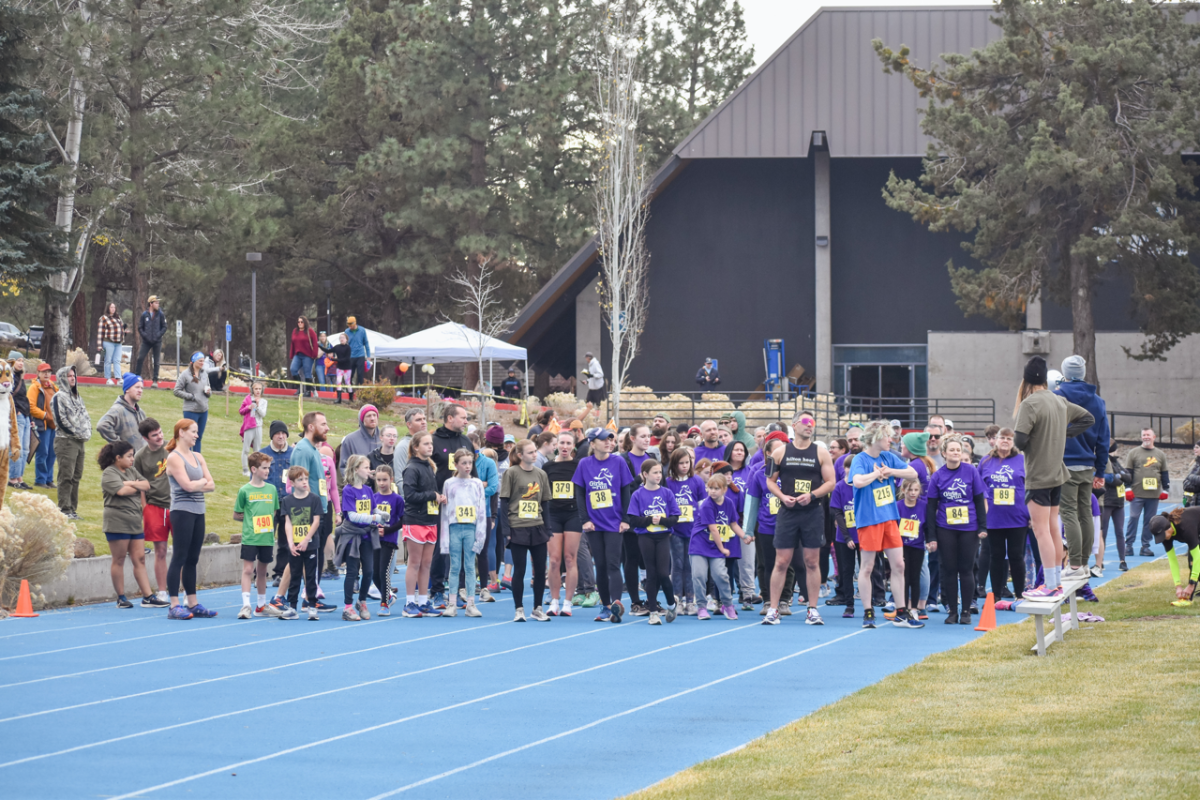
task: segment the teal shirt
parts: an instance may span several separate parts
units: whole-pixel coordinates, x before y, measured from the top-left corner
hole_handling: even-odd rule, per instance
[[[326,482],[319,452],[313,444],[304,438],[295,446],[291,458],[290,465],[303,467],[308,471],[310,491],[319,497],[323,514],[328,512],[329,499],[325,490]]]

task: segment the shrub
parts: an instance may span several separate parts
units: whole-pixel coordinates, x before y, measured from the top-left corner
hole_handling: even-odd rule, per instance
[[[1191,445],[1195,444],[1200,436],[1200,431],[1195,421],[1188,421],[1174,430],[1174,438],[1178,441]]]
[[[39,591],[42,585],[52,580],[64,572],[73,557],[76,528],[49,497],[32,493],[9,493],[5,499],[5,505],[0,511],[0,606],[14,608],[22,579],[29,581],[35,604],[45,601]]]
[[[368,403],[374,405],[381,411],[389,407],[394,401],[396,387],[389,382],[382,380],[377,381],[365,381],[362,387],[356,391],[356,400],[360,406]]]
[[[74,367],[77,377],[86,377],[96,375],[97,371],[87,355],[82,349],[77,348],[67,353],[66,360],[67,365]]]

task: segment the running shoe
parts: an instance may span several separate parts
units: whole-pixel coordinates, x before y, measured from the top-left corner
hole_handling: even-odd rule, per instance
[[[1003,600],[995,603],[995,611],[1009,611],[1014,610],[1015,602],[1010,600]]]
[[[611,617],[611,613],[608,607],[601,607],[600,611],[594,619],[594,621],[601,622],[605,622],[609,621]]]
[[[741,605],[741,611],[753,611],[754,607],[753,603],[747,598],[743,598]]]
[[[569,603],[567,603],[562,606],[560,613],[561,616],[570,617],[572,616],[572,605]]]
[[[613,623],[620,623],[622,617],[625,612],[625,608],[620,600],[615,600],[610,607],[611,616],[609,621]]]
[[[435,609],[444,609],[447,607],[447,603],[445,595],[441,593],[435,593],[431,599],[432,607]]]
[[[389,605],[385,603],[381,603],[378,613],[380,617],[387,617],[391,615],[391,611]]]
[[[662,625],[662,620],[658,612],[650,612],[648,622],[649,625]]]
[[[885,619],[890,621],[895,619],[897,615],[895,608],[888,610],[884,610],[883,615]]]
[[[706,601],[706,607],[710,614],[718,612],[719,607],[716,599],[710,596]]]
[[[419,618],[423,615],[419,606],[414,602],[408,602],[403,607],[401,612],[403,617],[410,618]]]
[[[251,619],[253,614],[253,608],[249,605],[243,605],[237,615],[237,619]]]
[[[1099,565],[1091,566],[1090,572],[1091,576],[1097,578],[1103,577],[1104,573],[1103,567]]]
[[[885,614],[890,612],[894,615],[896,608],[895,603],[891,601],[887,601],[883,606]]]
[[[897,614],[892,623],[895,627],[912,628],[924,628],[924,623],[920,621],[915,613],[908,609],[904,614]]]
[[[116,607],[122,609],[128,609],[133,608],[133,604],[129,601],[125,595],[119,595],[116,603]]]
[[[259,606],[254,609],[254,616],[258,617],[259,616],[266,616],[266,607],[265,605]]]
[[[577,593],[571,600],[572,605],[578,606],[582,606],[585,600],[585,595],[581,593]]]
[[[325,600],[325,595],[318,582],[316,589],[316,596],[318,600]],[[395,593],[393,590],[393,597]]]
[[[971,613],[961,614],[959,621],[959,625],[968,625],[968,626],[972,624],[972,617]]]
[[[969,606],[969,610],[968,614],[977,615],[979,612],[977,604],[973,603]]]
[[[706,606],[703,606],[698,608],[697,615],[697,619],[702,621],[706,621],[711,619],[711,615]]]
[[[469,603],[465,609],[465,615],[468,617],[481,617],[482,614],[474,603]]]
[[[1061,595],[1062,591],[1061,587],[1049,588],[1044,585],[1041,585],[1033,589],[1026,590],[1024,594],[1024,599],[1034,599],[1055,598]]]
[[[1121,560],[1119,563],[1119,571],[1128,571],[1128,566],[1125,560]]]
[[[757,605],[763,603],[764,599],[762,595],[754,594],[751,598],[751,602]]]
[[[554,617],[559,616],[559,601],[552,599],[549,606],[547,612],[549,616]]]
[[[678,612],[677,608],[678,604],[668,607],[664,614],[665,620],[666,622],[671,623],[677,618]]]
[[[1148,547],[1143,547],[1139,552],[1139,556],[1144,557],[1153,557],[1153,551]]]
[[[550,617],[546,613],[541,606],[536,606],[532,612],[531,617],[534,621],[545,622],[550,621]]]
[[[142,597],[140,605],[144,608],[164,608],[169,606],[168,602],[160,598],[154,594],[153,594]]]
[[[214,618],[218,616],[218,612],[206,609],[202,604],[198,603],[196,605],[188,607],[193,617],[208,618]]]
[[[737,620],[738,618],[737,611],[732,604],[722,606],[721,612],[727,620]]]
[[[457,608],[465,608],[467,603],[465,595],[465,590],[460,590],[460,594],[455,598],[455,603]]]
[[[500,587],[502,590],[511,591],[512,587],[511,576],[505,577],[500,581]]]
[[[865,610],[863,620],[862,627],[872,629],[876,628],[875,614],[873,608],[869,608]]]
[[[284,620],[293,620],[298,619],[299,616],[296,610],[290,607],[279,616],[279,619]]]
[[[286,602],[283,598],[277,596],[264,607],[266,616],[279,617],[288,606]]]
[[[382,599],[381,593],[378,588],[373,584],[368,587],[368,598],[377,600]]]
[[[362,620],[369,620],[371,616],[365,601],[359,600],[356,605],[356,610]]]
[[[317,621],[319,618],[319,614],[318,610],[314,607],[309,607],[307,610],[307,616],[309,621]]]
[[[693,601],[686,602],[686,611],[683,613],[687,616],[697,616],[698,612],[697,604]]]
[[[1088,602],[1099,602],[1099,598],[1096,596],[1089,583],[1085,583],[1076,593],[1077,596]]]
[[[805,623],[809,625],[823,625],[824,623],[818,611],[815,607],[809,607],[807,611]]]
[[[819,590],[818,598],[827,598],[830,594],[830,589],[828,585],[822,584]]]
[[[581,603],[575,604],[587,608],[595,607],[600,605],[601,599],[598,591],[593,590],[586,595],[584,601]]]
[[[922,621],[928,620],[928,616],[925,609],[918,609],[916,612],[917,618]],[[999,609],[999,604],[997,604],[997,608]]]
[[[1182,599],[1178,599],[1171,602],[1171,605],[1175,607],[1188,607],[1192,606],[1194,601]],[[1083,613],[1078,616],[1081,620],[1083,617]],[[1091,616],[1089,612],[1084,612]],[[1098,617],[1099,621],[1104,621]],[[1091,622],[1096,620],[1087,620]]]
[[[1064,570],[1062,574],[1062,579],[1066,580],[1085,579],[1090,576],[1089,571],[1083,567],[1071,567]]]
[[[523,607],[517,607],[515,611],[514,622],[526,622],[526,618]]]
[[[943,610],[938,603],[929,603],[925,609],[927,612],[934,613],[942,613]]]
[[[425,603],[419,606],[421,612],[423,616],[430,616],[438,614],[432,603],[428,599]]]
[[[451,606],[441,611],[440,616],[445,617],[457,617],[457,609],[456,605],[449,605]]]
[[[487,583],[486,588],[489,592],[496,593],[502,591],[501,584],[497,581],[492,581]]]
[[[949,611],[943,623],[949,625],[958,624],[959,620],[958,612],[954,611]]]
[[[639,603],[635,602],[631,604],[630,615],[636,617],[641,617],[648,616],[651,612],[646,607]]]
[[[847,606],[843,612],[842,617],[845,618],[853,618],[856,616],[855,607],[853,606]]]
[[[352,606],[347,606],[343,609],[342,616],[343,621],[360,621],[360,617]]]
[[[767,613],[762,623],[765,625],[776,625],[781,624],[777,610],[773,608],[769,608]]]
[[[825,601],[825,605],[831,606],[848,605],[844,598],[842,598],[835,594],[835,595],[831,597]]]
[[[791,616],[793,613],[789,603],[789,605],[781,605],[778,610],[781,616]]]
[[[321,612],[328,612],[336,610],[336,606],[324,602],[319,598],[315,605],[316,606],[310,606],[307,600],[303,601],[302,608],[304,609],[315,608],[316,611]]]
[[[188,620],[192,619],[192,614],[185,605],[181,604],[171,607],[168,613],[168,619],[179,620]]]
[[[160,590],[156,595],[165,605],[169,605],[170,596],[166,590]]]
[[[480,591],[479,596],[479,602],[495,602],[495,599],[489,589],[485,587]]]

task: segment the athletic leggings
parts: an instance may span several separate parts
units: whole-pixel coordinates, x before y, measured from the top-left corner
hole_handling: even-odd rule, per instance
[[[1100,536],[1102,541],[1106,540],[1110,518],[1114,524],[1117,551],[1120,561],[1124,561],[1126,557],[1124,530],[1124,506],[1118,507],[1112,507],[1102,506],[1101,511],[1101,529]]]
[[[837,597],[847,605],[850,609],[854,609],[856,597],[854,589],[856,557],[857,549],[852,549],[843,541],[835,541],[835,552],[838,562],[838,568],[839,580],[837,590]]]
[[[630,596],[631,604],[637,605],[641,603],[639,589],[639,567],[648,569],[643,563],[639,542],[640,535],[631,530],[627,530],[622,534],[624,547],[623,561],[624,567],[624,581],[626,590]]]
[[[367,538],[361,541],[359,545],[359,558],[347,555],[345,559],[346,569],[344,584],[344,604],[350,606],[353,602],[355,582],[358,578],[360,566],[362,571],[362,579],[359,585],[359,601],[365,603],[369,596],[369,589],[372,583],[375,559],[375,554],[371,539]]]
[[[987,540],[990,544],[991,560],[990,564],[991,586],[995,599],[999,600],[1006,585],[1006,558],[1013,584],[1014,597],[1020,598],[1025,589],[1025,542],[1028,531],[1027,527],[1020,528],[989,528]]]
[[[515,608],[523,608],[523,590],[525,579],[527,561],[531,557],[533,561],[533,585],[532,594],[535,608],[541,606],[546,585],[546,573],[548,553],[547,543],[529,546],[510,543],[509,547],[513,559],[512,591]]]
[[[908,546],[902,547],[904,559],[905,597],[903,602],[897,603],[914,610],[918,608],[918,604],[921,599],[921,575],[925,557],[925,551],[923,546],[919,548]]]
[[[205,536],[205,514],[185,511],[177,511],[171,510],[170,517],[172,529],[173,549],[167,575],[167,587],[170,597],[178,597],[181,581],[186,595],[196,594],[196,570]]]
[[[657,599],[658,591],[662,590],[668,606],[672,606],[676,603],[671,580],[671,567],[670,532],[637,534],[637,542],[646,571],[646,590],[647,598],[646,607],[651,611],[663,611]]]
[[[621,599],[623,590],[621,574],[622,533],[598,530],[585,533],[595,566],[597,589],[600,594],[602,603],[606,606]]]
[[[766,602],[770,602],[771,584],[771,578],[776,560],[776,553],[774,543],[774,534],[768,534],[756,533],[755,537],[759,571],[759,580]],[[795,581],[795,572],[793,566],[789,564],[784,585],[781,591],[780,605],[790,605]]]
[[[375,551],[373,578],[374,583],[381,595],[381,603],[386,604],[390,603],[392,564],[393,557],[398,548],[398,544],[381,541],[379,549]]]
[[[940,560],[941,590],[947,613],[959,611],[959,590],[961,586],[962,611],[967,614],[975,596],[974,562],[979,543],[978,531],[956,531],[937,526],[937,541]]]

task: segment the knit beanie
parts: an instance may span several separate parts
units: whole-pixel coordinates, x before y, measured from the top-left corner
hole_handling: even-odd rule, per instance
[[[270,438],[272,438],[278,433],[289,434],[289,429],[286,423],[276,420],[270,424],[269,429]]]
[[[1024,369],[1023,378],[1026,383],[1034,386],[1047,384],[1047,365],[1045,360],[1039,356],[1034,356],[1029,359]]]
[[[929,433],[918,433],[914,432],[906,434],[902,437],[902,441],[905,448],[913,455],[919,457],[923,457],[927,455],[927,442],[929,438]]]
[[[781,431],[773,431],[767,434],[764,440],[764,446],[767,441],[779,441],[787,445],[789,441],[787,434]]]
[[[360,409],[359,414],[360,425],[362,423],[366,413],[370,411],[374,411],[378,415],[378,408],[372,404],[367,403]]]
[[[1061,367],[1061,371],[1065,380],[1070,381],[1081,381],[1085,379],[1086,362],[1083,357],[1076,355],[1072,355],[1062,361]]]
[[[142,383],[141,377],[137,373],[128,372],[124,374],[122,382],[123,392],[127,392],[136,385]]]
[[[502,446],[504,439],[504,429],[497,425],[488,428],[485,433],[484,438],[486,444],[493,446]]]

